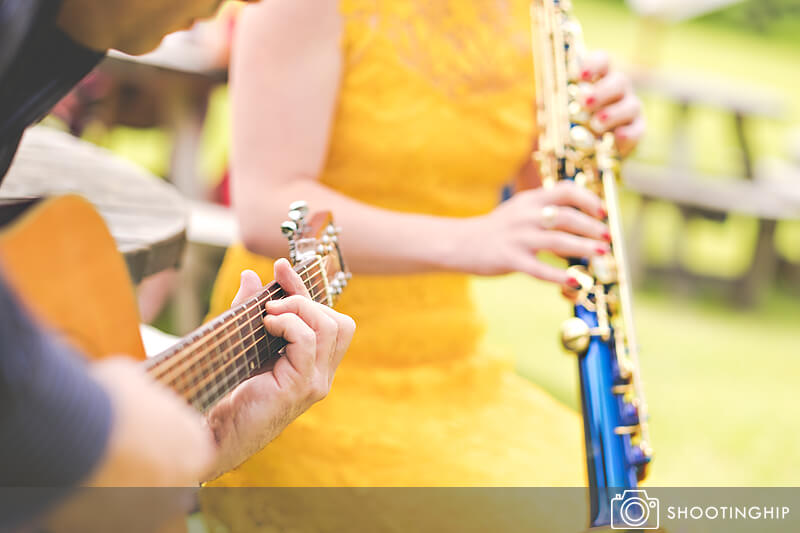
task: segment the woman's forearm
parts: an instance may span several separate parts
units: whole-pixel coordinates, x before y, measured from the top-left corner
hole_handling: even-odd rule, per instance
[[[234,186],[234,198],[244,244],[252,252],[273,257],[286,256],[287,244],[279,229],[286,216],[287,205],[296,200],[307,200],[311,211],[331,210],[337,225],[342,228],[341,245],[349,268],[355,273],[411,273],[450,270],[461,270],[460,259],[466,235],[475,219],[461,219],[397,212],[368,205],[348,197],[313,180],[295,179],[278,184],[273,181],[250,179],[247,185]]]

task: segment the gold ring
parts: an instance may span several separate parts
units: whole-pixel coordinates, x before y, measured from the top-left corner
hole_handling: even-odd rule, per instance
[[[549,205],[542,208],[540,213],[541,223],[542,228],[549,230],[554,228],[556,224],[556,219],[558,215],[558,207],[551,205]]]

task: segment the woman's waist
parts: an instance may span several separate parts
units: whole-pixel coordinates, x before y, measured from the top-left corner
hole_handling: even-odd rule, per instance
[[[382,309],[391,310],[395,312],[433,312],[441,310],[474,310],[469,275],[458,273],[442,272],[444,273],[400,274],[395,275],[381,274],[355,274],[337,306],[345,313],[378,312]]]
[[[472,355],[483,332],[484,326],[472,299],[469,276],[455,273],[434,273],[414,275],[356,275],[337,306],[337,310],[353,317],[357,324],[357,331],[347,357],[352,363],[393,367],[461,359]]]

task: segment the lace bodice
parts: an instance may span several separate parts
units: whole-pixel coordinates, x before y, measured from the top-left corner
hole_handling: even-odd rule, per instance
[[[323,182],[361,200],[392,209],[457,216],[472,215],[490,210],[498,202],[499,188],[511,178],[527,158],[534,136],[534,86],[530,47],[530,26],[527,0],[343,0],[341,8],[345,23],[343,47],[345,66],[327,166],[322,178]]]

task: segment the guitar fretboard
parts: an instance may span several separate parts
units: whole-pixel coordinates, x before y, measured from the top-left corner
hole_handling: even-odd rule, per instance
[[[158,381],[173,389],[201,412],[206,412],[222,398],[240,384],[256,374],[270,370],[286,345],[286,340],[268,334],[263,324],[266,302],[285,298],[286,294],[276,282],[271,282],[257,295],[243,304],[229,310],[185,337],[177,344],[159,355],[147,361],[148,372]],[[327,284],[322,261],[317,259],[296,267],[312,298],[319,303],[328,304]]]

